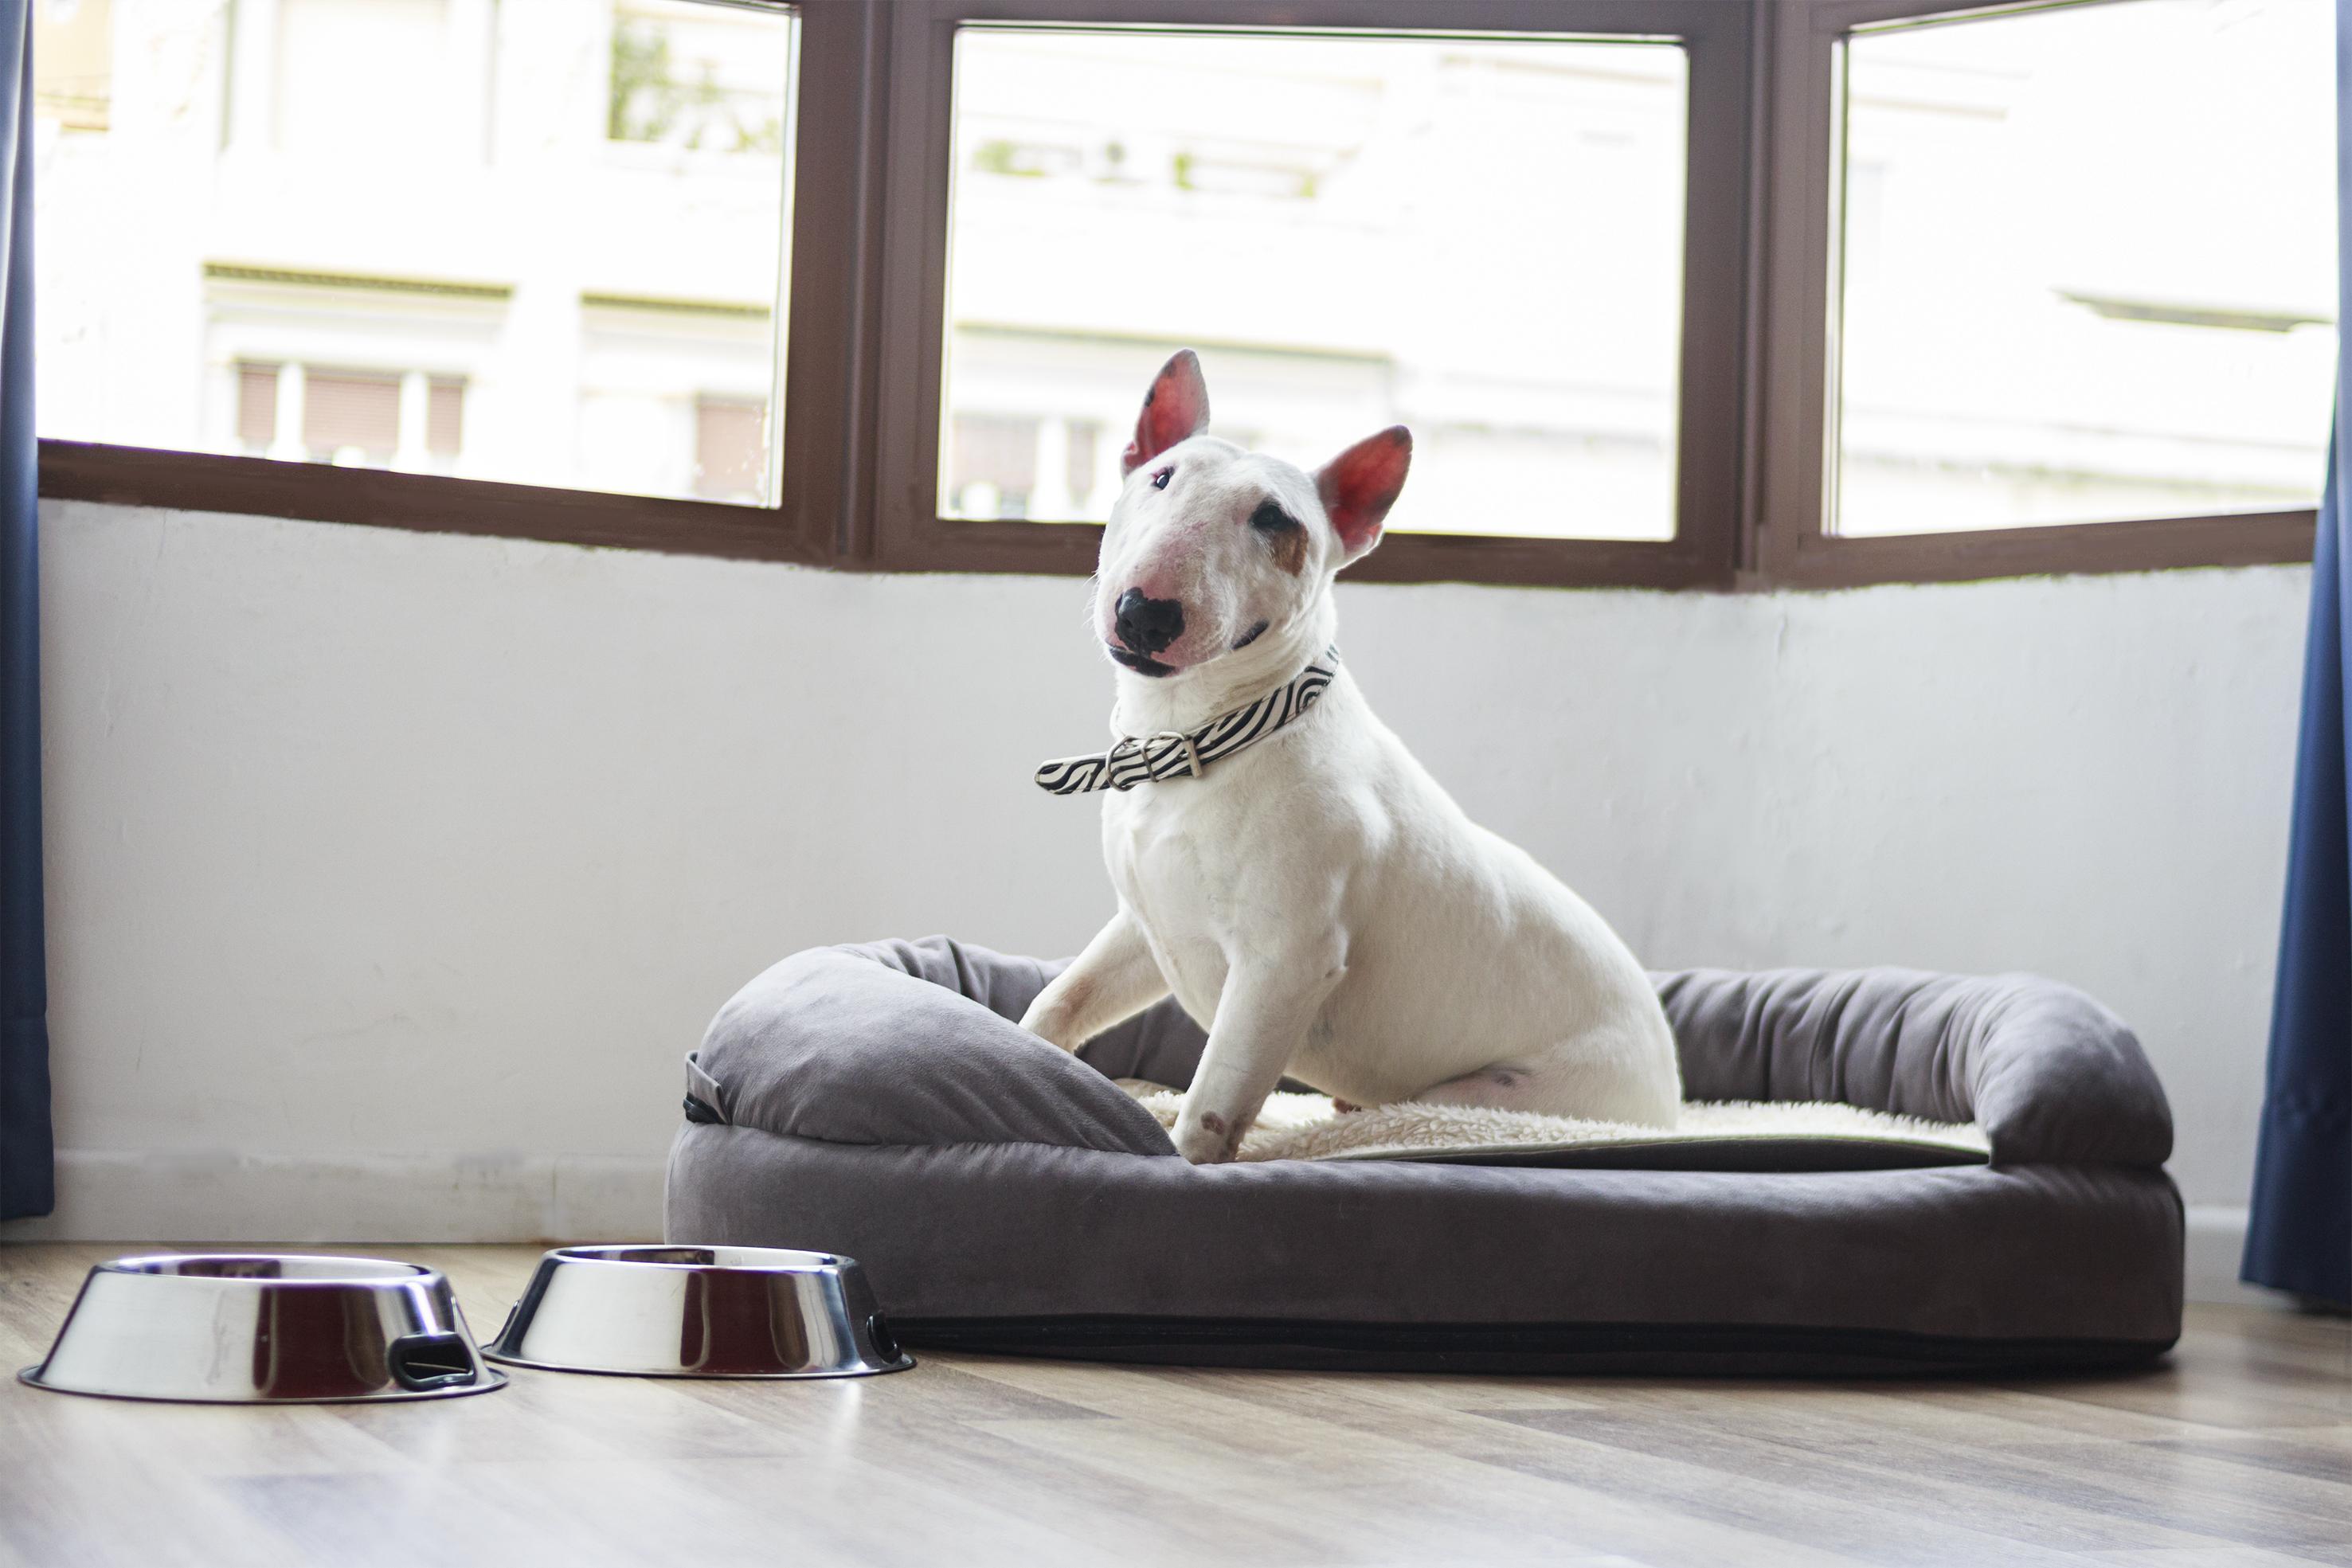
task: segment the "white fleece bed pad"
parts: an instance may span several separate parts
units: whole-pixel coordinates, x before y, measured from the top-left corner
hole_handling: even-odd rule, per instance
[[[1939,1123],[1834,1103],[1693,1102],[1683,1104],[1677,1126],[1671,1129],[1486,1108],[1402,1103],[1341,1113],[1320,1093],[1278,1092],[1270,1097],[1238,1150],[1238,1160],[1386,1160],[1594,1168],[1780,1171],[1861,1170],[1989,1163],[1990,1146],[1976,1124]],[[1172,1128],[1181,1105],[1181,1092],[1137,1079],[1118,1082],[1166,1127]]]

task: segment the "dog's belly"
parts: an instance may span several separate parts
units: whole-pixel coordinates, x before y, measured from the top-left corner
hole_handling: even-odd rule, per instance
[[[1365,1061],[1344,1048],[1338,1020],[1343,1008],[1339,998],[1328,999],[1286,1069],[1286,1076],[1328,1095],[1350,1103],[1370,1105],[1405,1098],[1421,1085],[1398,1091],[1388,1081],[1396,1075],[1367,1072]]]
[[[1360,970],[1342,982],[1326,1000],[1287,1066],[1286,1075],[1325,1093],[1355,1104],[1382,1104],[1409,1098],[1443,1079],[1475,1068],[1487,1060],[1478,1047],[1459,1040],[1460,1031],[1402,1016],[1370,977]],[[1449,1009],[1456,1019],[1470,1015],[1474,1004],[1465,997]]]
[[[1397,971],[1352,967],[1349,977],[1326,1001],[1287,1065],[1287,1075],[1337,1099],[1360,1105],[1385,1104],[1414,1098],[1450,1082],[1492,1071],[1521,1085],[1530,1103],[1522,1107],[1568,1114],[1598,1113],[1583,1102],[1596,1085],[1604,1088],[1634,1064],[1625,1051],[1633,1009],[1598,1009],[1592,1017],[1566,998],[1540,1013],[1496,1008],[1494,998],[1516,982],[1508,967],[1471,964],[1440,970],[1418,969],[1410,986],[1399,986]]]

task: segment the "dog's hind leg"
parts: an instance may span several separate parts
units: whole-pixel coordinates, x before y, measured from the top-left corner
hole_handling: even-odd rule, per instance
[[[1021,1019],[1021,1027],[1073,1053],[1092,1038],[1167,995],[1170,988],[1150,952],[1140,927],[1124,904],[1079,956],[1036,997]]]
[[[1435,1084],[1411,1096],[1413,1101],[1436,1104],[1489,1108],[1649,1125],[1673,1125],[1675,1106],[1644,1093],[1626,1074],[1598,1071],[1591,1065],[1574,1061],[1534,1064],[1496,1063]]]
[[[1535,1083],[1535,1075],[1524,1068],[1496,1063],[1433,1085],[1411,1096],[1413,1102],[1435,1104],[1532,1111],[1542,1109],[1537,1101],[1547,1098]]]

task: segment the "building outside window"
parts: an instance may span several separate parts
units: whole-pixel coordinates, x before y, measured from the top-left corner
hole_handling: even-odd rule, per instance
[[[44,436],[647,494],[766,502],[775,486],[774,423],[793,20],[790,11],[646,0],[522,6],[477,0],[38,0],[38,400]]]

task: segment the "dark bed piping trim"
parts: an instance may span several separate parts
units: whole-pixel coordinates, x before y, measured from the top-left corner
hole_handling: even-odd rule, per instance
[[[894,1331],[902,1343],[918,1349],[1123,1362],[1326,1370],[1871,1375],[1946,1375],[2021,1370],[2066,1371],[2117,1367],[2149,1363],[2168,1352],[2177,1341],[2046,1338],[1977,1338],[1885,1330],[1759,1324],[1552,1323],[1549,1324],[1395,1323],[1137,1316],[1069,1316],[1010,1318],[893,1318]]]

